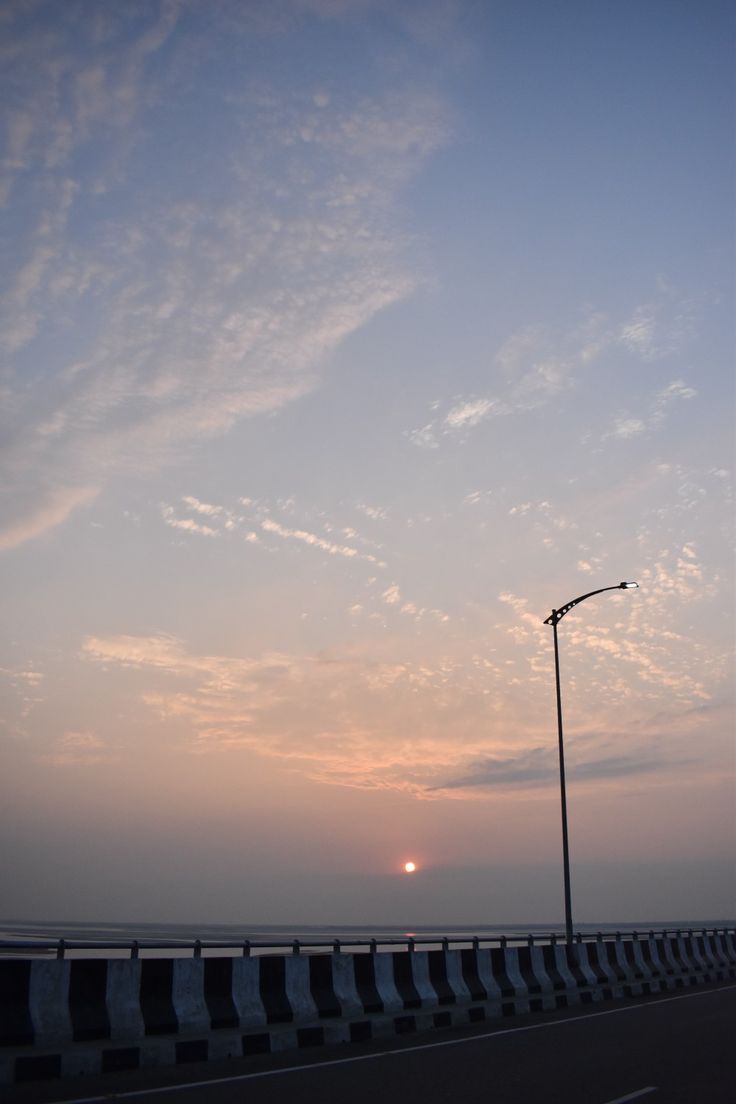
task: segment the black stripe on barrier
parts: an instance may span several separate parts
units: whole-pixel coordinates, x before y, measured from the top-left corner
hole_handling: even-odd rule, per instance
[[[543,945],[542,952],[545,970],[553,985],[555,992],[562,990],[566,990],[568,986],[558,968],[555,955],[555,947],[551,945]]]
[[[204,996],[213,1029],[237,1027],[240,1023],[233,997],[233,959],[209,957],[203,959],[204,969]]]
[[[324,1035],[324,1028],[320,1027],[306,1027],[297,1029],[297,1044],[299,1048],[324,1045],[325,1040]]]
[[[695,950],[693,937],[688,936],[684,936],[683,941],[686,957],[688,961],[689,973],[697,978],[702,978],[706,980],[710,977],[707,969],[699,963]]]
[[[141,959],[140,1003],[146,1035],[174,1034],[178,1032],[178,1021],[173,1003],[173,959]]]
[[[731,963],[736,964],[736,933],[732,932],[725,933],[724,931],[723,940],[726,948],[726,952]]]
[[[342,1009],[334,990],[334,983],[332,969],[332,955],[314,955],[309,957],[310,993],[317,1007],[320,1018],[337,1017],[341,1016]]]
[[[402,952],[392,952],[394,982],[405,1009],[421,1008],[421,999],[414,983],[412,971],[412,952],[406,951]]]
[[[75,1042],[110,1038],[111,1032],[110,1021],[106,1004],[107,972],[108,965],[107,960],[93,959],[75,959],[70,964],[69,1008]]]
[[[736,969],[734,969],[734,964],[729,957],[726,947],[726,943],[725,938],[722,938],[715,933],[712,938],[712,942],[716,954],[726,970],[729,978],[734,978],[736,975]]]
[[[209,1043],[207,1039],[188,1039],[175,1042],[175,1058],[176,1064],[207,1061],[209,1054]]]
[[[440,1005],[456,1004],[457,998],[449,982],[447,972],[447,953],[442,950],[432,950],[427,952],[429,968],[429,975],[432,986],[435,991]]]
[[[242,1050],[242,1056],[247,1057],[256,1054],[271,1053],[271,1038],[270,1034],[265,1032],[255,1034],[242,1036],[241,1042]]]
[[[675,937],[669,937],[667,942],[670,949],[678,971],[689,983],[691,979],[691,969],[684,959],[682,953],[679,939]]]
[[[600,944],[596,943],[586,947],[586,956],[589,967],[593,974],[596,985],[602,992],[605,999],[611,999],[613,996],[613,991],[611,987],[610,980],[600,963],[598,951]],[[592,952],[588,954],[588,949]]]
[[[714,934],[703,938],[707,949],[708,960],[724,971],[726,977],[728,975],[728,965],[722,953],[717,939]]]
[[[473,1000],[488,1000],[488,994],[479,977],[477,954],[476,950],[472,948],[461,949],[462,976]]]
[[[520,973],[530,995],[533,994],[540,994],[542,991],[541,985],[535,974],[531,958],[531,952],[529,947],[518,947],[518,958],[520,969]]]
[[[674,978],[676,971],[669,958],[666,953],[665,940],[656,937],[653,941],[655,951],[657,958],[661,965],[661,968],[665,976]]]
[[[0,965],[0,991],[2,995],[0,1002],[0,1046],[7,1046],[32,1044],[35,1038],[33,1024],[30,1012],[30,983],[31,961],[2,961]]]
[[[379,1013],[384,1011],[384,1005],[376,985],[374,959],[374,954],[354,954],[353,959],[356,988],[363,1008],[366,1013]]]
[[[293,1012],[288,999],[285,982],[285,958],[281,956],[263,956],[258,958],[260,974],[260,996],[266,1012],[268,1023],[287,1023],[293,1021]]]
[[[693,936],[690,941],[691,956],[699,971],[703,971],[706,980],[713,980],[720,979],[721,975],[717,970],[717,966],[710,959],[704,947],[702,938],[697,936]]]
[[[633,941],[624,940],[621,944],[623,951],[624,960],[628,967],[630,973],[633,977],[634,993],[639,991],[649,995],[652,991],[650,983],[645,981],[643,973],[639,964],[635,959]]]
[[[584,973],[580,964],[580,956],[577,943],[572,945],[566,945],[564,949],[564,955],[568,970],[572,976],[577,988],[581,991],[583,1003],[586,1003],[590,995],[587,991],[589,987],[589,983]]]
[[[61,1054],[16,1057],[15,1066],[15,1080],[19,1083],[41,1080],[61,1078]]]
[[[639,945],[644,963],[652,978],[656,980],[661,986],[662,970],[658,962],[655,962],[653,957],[650,943],[648,938],[644,938]]]
[[[605,956],[610,967],[617,981],[623,985],[625,994],[631,997],[632,993],[626,974],[621,965],[618,959],[617,952],[617,946],[615,942],[608,942],[603,944]]]
[[[349,1034],[351,1042],[360,1042],[372,1040],[373,1034],[372,1025],[370,1021],[360,1021],[356,1022],[351,1022],[349,1026]]]
[[[103,1050],[101,1058],[101,1073],[115,1072],[137,1068],[141,1065],[141,1047],[125,1047],[123,1048],[112,1048]]]
[[[728,963],[721,951],[717,938],[713,935],[704,935],[703,941],[710,959],[722,973],[723,978],[729,978],[733,976]]]
[[[490,952],[493,977],[500,989],[502,997],[506,998],[511,997],[515,997],[516,993],[515,988],[510,979],[506,971],[506,964],[505,951],[501,948],[491,948]],[[504,1009],[504,1015],[508,1014]]]
[[[666,952],[671,946],[670,941],[660,938],[654,940],[655,948],[659,959],[662,963],[667,977],[676,989],[684,987],[685,982],[678,969],[676,963],[673,967],[672,961]]]

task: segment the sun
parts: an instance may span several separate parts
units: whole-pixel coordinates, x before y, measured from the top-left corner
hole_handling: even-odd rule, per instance
[[[414,873],[417,869],[416,864],[412,861],[407,861],[404,865],[403,869],[405,873],[410,874]]]

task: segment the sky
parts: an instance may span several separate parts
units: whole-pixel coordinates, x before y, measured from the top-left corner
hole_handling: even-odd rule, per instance
[[[0,595],[0,880],[5,918],[301,924],[560,923],[564,911],[551,609],[599,588],[635,579],[640,589],[602,594],[573,609],[559,627],[575,923],[734,918],[734,262],[734,9],[719,0],[133,0],[4,0],[0,5],[2,176]]]

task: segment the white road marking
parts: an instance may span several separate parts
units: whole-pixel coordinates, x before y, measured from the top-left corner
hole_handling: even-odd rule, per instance
[[[183,1091],[287,1074],[401,1056],[422,1051],[473,1043],[513,1034],[557,1027],[607,1016],[642,1010],[656,1005],[705,996],[718,992],[736,989],[736,984],[647,1002],[568,1018],[511,1028],[455,1039],[441,1041],[374,1053],[230,1076],[219,1078],[124,1092],[111,1092],[91,1097],[61,1100],[51,1104],[102,1104],[106,1101],[116,1101]],[[638,1095],[619,1098],[620,1102],[633,1099]],[[614,1100],[606,1104],[617,1104]],[[647,1089],[641,1092],[655,1091]]]
[[[606,1102],[606,1104],[625,1104],[630,1101],[634,1100],[657,1090],[657,1087],[645,1087],[645,1088],[615,1099]]]

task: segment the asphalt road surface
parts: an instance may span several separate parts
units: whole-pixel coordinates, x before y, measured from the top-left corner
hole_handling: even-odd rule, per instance
[[[168,1069],[154,1069],[8,1089],[2,1097],[9,1104],[82,1103],[116,1100],[140,1104],[421,1104],[618,1104],[640,1100],[645,1104],[705,1104],[736,1101],[736,984],[718,985],[592,1007],[586,1005],[554,1014],[537,1014],[475,1028],[459,1028],[363,1045],[339,1046]]]

